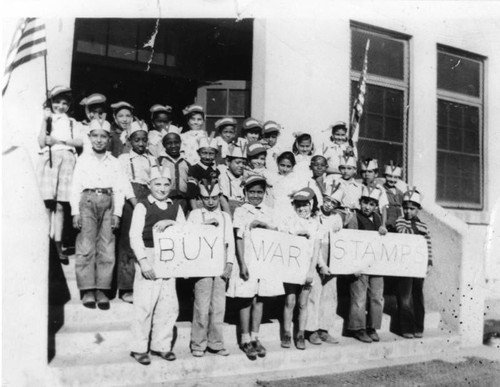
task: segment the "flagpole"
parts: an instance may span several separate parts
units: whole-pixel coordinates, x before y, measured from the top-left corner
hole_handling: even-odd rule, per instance
[[[47,58],[47,55],[46,52],[44,56],[43,54],[44,61],[45,89],[46,98],[47,102],[49,100],[48,81]],[[52,129],[52,119],[53,118],[49,117],[46,120],[46,135],[50,136]],[[51,169],[53,165],[52,160],[52,156],[51,145],[49,145],[49,150],[48,148],[49,156],[49,166]]]

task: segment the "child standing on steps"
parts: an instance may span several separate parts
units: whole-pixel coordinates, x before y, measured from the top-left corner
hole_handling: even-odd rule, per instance
[[[152,169],[158,168],[156,159],[147,153],[148,131],[147,125],[141,121],[135,121],[131,124],[128,139],[132,149],[129,152],[121,154],[118,159],[131,184],[133,191],[133,197],[130,201],[126,201],[124,205],[121,226],[118,240],[117,283],[120,298],[125,302],[132,303],[133,299],[133,284],[135,272],[135,256],[130,246],[129,233],[133,210],[138,201],[146,198],[149,193],[147,185]]]
[[[358,156],[356,147],[350,145],[347,136],[348,131],[346,123],[341,121],[339,121],[330,126],[330,136],[321,143],[317,150],[317,154],[321,154],[327,159],[328,165],[327,173],[330,174],[340,175],[339,164],[340,157],[342,157],[346,152],[351,154],[357,158]]]
[[[266,349],[261,343],[258,336],[263,313],[263,304],[264,298],[283,294],[283,284],[276,281],[270,281],[263,279],[258,279],[249,271],[245,260],[244,239],[255,227],[277,230],[274,225],[272,209],[263,203],[267,184],[264,176],[252,175],[247,177],[244,183],[244,188],[246,203],[235,209],[233,224],[236,240],[237,265],[235,266],[229,283],[228,296],[237,298],[240,304],[239,321],[241,336],[240,346],[250,360],[254,360],[258,357],[266,357]]]
[[[324,342],[331,344],[337,344],[339,341],[329,333],[329,328],[333,328],[335,321],[337,306],[337,287],[336,278],[331,273],[329,267],[332,257],[329,257],[330,239],[329,232],[337,233],[343,226],[343,220],[337,210],[343,196],[343,192],[339,189],[340,183],[335,185],[331,185],[325,184],[322,189],[323,200],[323,204],[320,208],[319,215],[319,220],[326,232],[325,238],[321,242],[321,249],[322,253],[318,261],[317,271],[315,271],[307,307],[306,337],[311,344],[318,345]]]
[[[96,304],[101,309],[109,309],[109,299],[105,293],[111,288],[115,258],[115,239],[114,230],[118,229],[124,201],[124,190],[131,190],[129,182],[118,160],[106,151],[110,138],[110,124],[103,120],[92,120],[89,126],[92,151],[83,153],[77,161],[72,181],[70,202],[73,219],[73,227],[80,230],[76,240],[76,263],[75,267],[78,288],[83,292],[82,304],[86,307],[95,308]]]
[[[398,313],[401,333],[404,338],[423,338],[425,313],[423,289],[424,278],[397,277],[397,295]],[[418,217],[418,213],[421,208],[421,196],[419,192],[414,189],[407,191],[403,197],[403,209],[404,217],[397,218],[396,227],[398,233],[423,235],[427,241],[428,253],[428,265],[427,274],[433,265],[431,239],[429,230],[426,224],[421,221]]]
[[[172,180],[171,183],[172,188],[170,194],[170,198],[179,200],[181,206],[186,214],[187,213],[188,207],[188,202],[186,197],[188,184],[188,172],[190,165],[185,159],[183,154],[181,151],[181,138],[179,134],[175,133],[168,133],[162,138],[163,149],[158,157],[158,161],[161,166],[169,168]]]
[[[314,150],[314,145],[312,140],[312,136],[308,133],[299,132],[294,134],[296,138],[293,144],[292,149],[295,156],[296,162],[295,166],[294,171],[296,175],[300,176],[300,178],[308,181],[312,174],[310,168],[310,164],[311,160]]]
[[[46,206],[53,232],[53,237],[59,258],[64,265],[69,263],[67,256],[63,253],[61,240],[63,231],[64,211],[70,199],[70,191],[76,160],[76,148],[83,145],[81,129],[81,125],[67,115],[71,101],[71,88],[62,86],[56,86],[50,92],[44,119],[38,139],[41,150],[41,158],[37,170],[41,194]]]
[[[178,222],[185,222],[185,216],[178,202],[168,198],[171,184],[170,173],[167,167],[160,170],[152,169],[148,184],[150,192],[146,199],[141,200],[135,207],[130,228],[130,244],[137,258],[134,285],[133,319],[131,329],[133,338],[131,346],[131,356],[142,365],[150,365],[149,349],[153,355],[172,362],[176,357],[172,351],[173,329],[178,316],[179,308],[176,290],[176,283],[175,278],[157,278],[154,271],[155,260],[153,234],[154,229],[161,232]]]
[[[164,150],[162,143],[162,140],[167,133],[175,133],[180,134],[180,129],[171,123],[172,107],[168,105],[155,104],[150,108],[152,129],[148,134],[148,141],[147,148],[149,152],[153,157],[158,158]]]
[[[226,263],[223,271],[219,277],[210,277],[194,278],[194,304],[190,346],[192,355],[196,357],[203,357],[206,350],[224,357],[230,354],[224,346],[223,328],[226,300],[225,290],[227,281],[230,277],[235,257],[235,251],[232,220],[230,215],[219,208],[221,192],[217,180],[202,180],[199,184],[199,194],[203,208],[195,209],[190,213],[188,221],[192,223],[211,225],[215,226],[214,233],[221,235],[224,244]]]
[[[307,276],[304,284],[288,283],[284,283],[285,295],[285,302],[283,314],[283,334],[281,345],[284,348],[290,348],[292,337],[295,337],[295,344],[297,349],[302,350],[306,349],[305,342],[305,333],[307,317],[307,306],[315,271],[319,260],[321,240],[325,239],[325,230],[321,225],[317,216],[318,209],[316,196],[314,192],[311,188],[306,187],[301,189],[293,195],[293,205],[295,212],[290,218],[286,217],[280,230],[296,235],[305,237],[312,240],[311,259]],[[294,327],[295,334],[292,336],[291,327],[294,312],[297,305],[298,311],[298,319],[297,323]],[[327,274],[329,270],[321,259],[321,272]]]
[[[360,341],[366,343],[377,342],[380,340],[376,330],[381,327],[384,300],[383,295],[384,282],[382,276],[369,275],[356,273],[350,277],[350,307],[348,321],[348,329],[353,332],[353,336]],[[347,228],[352,229],[378,231],[382,236],[387,232],[383,226],[381,216],[374,210],[377,208],[379,199],[382,193],[379,188],[363,186],[360,201],[360,205],[361,209],[356,211],[356,215],[351,218]]]

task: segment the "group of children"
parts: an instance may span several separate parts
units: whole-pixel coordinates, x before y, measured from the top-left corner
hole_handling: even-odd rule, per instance
[[[177,223],[187,222],[210,225],[224,234],[226,264],[220,277],[195,278],[193,284],[194,305],[190,348],[193,356],[202,357],[207,352],[228,356],[222,333],[227,295],[238,300],[241,348],[250,359],[266,356],[266,350],[259,338],[259,329],[267,297],[284,296],[281,347],[290,348],[293,340],[298,349],[306,349],[306,339],[312,344],[339,343],[328,331],[336,314],[336,281],[329,267],[329,235],[343,228],[372,230],[383,235],[389,232],[420,234],[426,237],[431,258],[429,230],[417,217],[421,204],[420,193],[401,182],[401,168],[391,164],[384,167],[384,179],[379,179],[377,159],[365,159],[359,162],[362,181],[355,180],[358,169],[357,150],[348,142],[346,123],[339,122],[331,126],[327,137],[315,147],[311,133],[297,133],[290,150],[280,148],[278,139],[283,128],[274,121],[261,122],[253,118],[246,119],[241,126],[242,137],[237,137],[237,120],[228,116],[215,122],[215,131],[209,136],[205,129],[205,115],[202,106],[192,105],[183,110],[188,127],[184,130],[171,124],[171,107],[156,104],[150,108],[151,127],[134,116],[134,106],[124,101],[111,104],[113,123],[106,121],[106,97],[100,94],[93,94],[82,100],[87,120],[79,123],[67,115],[71,102],[71,89],[58,86],[51,90],[39,139],[42,154],[38,172],[42,195],[52,220],[52,234],[61,262],[67,262],[61,243],[64,213],[69,202],[74,228],[79,230],[76,241],[76,276],[84,307],[110,309],[109,294],[116,264],[119,297],[126,302],[133,302],[133,339],[131,356],[141,364],[150,364],[149,354],[171,361],[176,359],[172,349],[172,336],[179,309],[174,278],[157,278],[154,271],[153,230],[161,231]],[[312,240],[311,261],[306,280],[302,285],[255,278],[246,263],[244,239],[255,227],[276,230]],[[363,342],[380,341],[377,332],[381,325],[383,302],[383,277],[355,273],[349,277],[350,307],[347,325],[353,336]],[[405,338],[422,337],[424,328],[423,279],[397,278],[397,295],[401,332]],[[298,317],[292,328],[294,311]]]

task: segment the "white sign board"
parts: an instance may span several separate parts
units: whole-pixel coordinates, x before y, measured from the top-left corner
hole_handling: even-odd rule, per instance
[[[262,279],[292,283],[301,284],[305,283],[306,276],[309,269],[312,256],[313,242],[304,237],[300,237],[281,232],[274,231],[258,228],[254,228],[245,238],[244,244],[245,254],[245,259],[250,275]]]
[[[428,253],[425,238],[421,235],[388,233],[382,237],[377,231],[354,230],[344,229],[336,233],[330,233],[330,271],[335,274],[352,274],[358,272],[365,274],[376,275],[410,277],[425,277],[427,268]]]
[[[156,276],[160,278],[181,277],[210,277],[222,275],[225,263],[225,249],[222,230],[213,226],[187,223],[170,226],[161,233],[153,231],[155,254],[155,264],[154,268]]]

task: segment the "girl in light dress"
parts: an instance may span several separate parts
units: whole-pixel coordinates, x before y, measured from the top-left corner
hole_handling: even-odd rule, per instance
[[[304,179],[308,181],[311,176],[310,163],[312,157],[314,153],[314,145],[312,140],[312,136],[308,133],[299,132],[294,134],[296,138],[293,144],[292,149],[296,159],[296,165],[294,170],[296,174],[301,176],[303,180]]]
[[[62,236],[65,209],[69,202],[73,173],[76,161],[76,147],[81,148],[83,144],[81,125],[67,115],[71,102],[71,88],[62,86],[56,86],[50,92],[46,104],[45,115],[38,139],[41,150],[41,157],[36,171],[42,197],[45,203],[51,224],[53,238],[59,258],[64,265],[69,263],[67,256],[63,253],[61,240]]]
[[[198,143],[200,138],[208,136],[205,127],[205,114],[203,109],[204,108],[198,105],[190,105],[183,110],[183,114],[185,115],[189,129],[185,132],[181,134],[182,145],[181,148],[184,152],[184,157],[190,165],[194,165],[200,161],[198,150]]]

